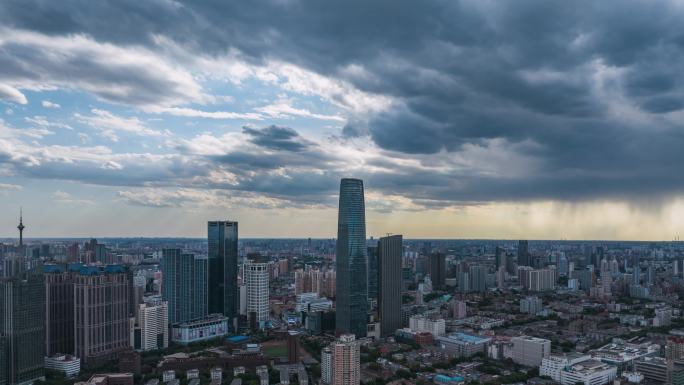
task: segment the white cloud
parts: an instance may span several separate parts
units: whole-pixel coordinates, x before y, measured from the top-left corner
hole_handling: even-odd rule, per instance
[[[22,93],[17,89],[9,85],[5,84],[0,84],[0,100],[3,100],[20,104],[27,104],[27,100],[23,93]]]
[[[59,104],[51,102],[52,101],[47,100],[43,100],[41,103],[42,106],[46,108],[54,109],[58,109],[62,107]]]
[[[140,136],[153,137],[160,137],[168,134],[168,133],[148,128],[143,122],[136,117],[127,118],[118,116],[108,111],[99,109],[91,109],[92,115],[87,116],[76,113],[74,116],[79,122],[86,124],[100,131],[100,135],[113,141],[118,141],[118,137],[117,133],[123,132]]]
[[[0,74],[0,98],[23,104],[28,101],[18,89],[42,90],[59,88],[76,89],[91,93],[104,100],[135,106],[170,106],[189,103],[204,103],[212,100],[211,96],[205,94],[190,72],[172,65],[163,56],[141,47],[124,47],[106,43],[100,43],[85,35],[53,36],[19,29],[0,28],[0,60],[6,63]]]
[[[176,116],[215,119],[238,120],[261,120],[262,118],[261,114],[251,112],[243,113],[224,111],[204,111],[190,108],[176,107],[149,107],[144,108],[145,112],[162,114],[164,113]]]
[[[70,194],[60,190],[58,190],[52,194],[53,198],[55,202],[66,204],[83,205],[94,205],[95,203],[94,201],[87,199],[79,199],[74,197]]]
[[[63,123],[49,121],[46,116],[39,116],[37,115],[32,117],[25,117],[24,120],[29,123],[39,126],[44,127],[49,127],[62,128],[72,130],[73,128],[67,124]]]
[[[21,190],[23,186],[11,184],[0,183],[0,191],[14,191]]]
[[[346,120],[342,117],[337,115],[327,115],[314,113],[306,109],[302,109],[291,106],[291,100],[285,99],[279,99],[273,103],[256,109],[257,111],[266,115],[272,118],[286,118],[292,116],[325,120],[329,120],[343,122]]]

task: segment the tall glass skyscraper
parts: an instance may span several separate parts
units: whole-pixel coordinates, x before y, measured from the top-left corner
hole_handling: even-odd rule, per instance
[[[0,338],[0,383],[8,384],[30,383],[44,376],[45,334],[45,289],[43,277],[35,269],[24,275],[1,279],[0,286]]]
[[[209,221],[208,226],[208,257],[209,263],[208,286],[208,307],[209,313],[220,313],[226,316],[232,323],[238,313],[238,292],[237,283],[238,261],[238,223],[231,221]]]
[[[340,189],[338,221],[338,232],[336,250],[337,284],[336,297],[336,334],[354,334],[358,337],[365,337],[366,333],[368,308],[367,267],[364,190],[362,179],[341,179]]]
[[[168,321],[172,324],[192,321],[207,316],[207,258],[184,252],[178,248],[163,249],[161,265],[163,281],[162,288],[162,298],[168,302]]]

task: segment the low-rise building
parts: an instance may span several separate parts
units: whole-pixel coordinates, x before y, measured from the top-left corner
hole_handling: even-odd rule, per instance
[[[642,374],[645,379],[656,382],[666,383],[668,379],[668,365],[666,359],[661,357],[642,357],[634,360],[634,370]]]
[[[578,353],[575,352],[562,355],[550,355],[542,360],[539,370],[539,374],[542,376],[548,376],[557,382],[561,382],[561,373],[565,368],[576,364],[580,362],[586,361],[591,359],[591,355]]]
[[[190,380],[193,379],[198,379],[200,374],[198,369],[190,369],[186,371],[186,379]]]
[[[442,336],[445,334],[446,328],[445,320],[440,318],[441,319],[435,319],[422,315],[414,315],[409,318],[409,327],[411,331],[416,332],[426,332],[430,333],[435,337]]]
[[[660,349],[660,345],[653,343],[648,340],[633,340],[627,341],[615,338],[610,344],[605,345],[598,349],[589,351],[593,358],[612,365],[616,366],[619,372],[628,369],[635,360],[642,357],[659,355]]]
[[[77,376],[80,371],[80,359],[71,355],[61,354],[57,354],[49,357],[45,357],[45,368],[63,372],[67,378],[71,378]]]
[[[162,378],[163,382],[168,382],[174,379],[175,379],[175,371],[173,370],[165,370],[162,374]]]
[[[469,357],[481,352],[486,353],[488,344],[491,340],[489,337],[461,332],[457,332],[446,336],[441,336],[436,338],[438,346],[446,352],[446,353],[456,357]]]
[[[563,385],[574,385],[578,383],[581,383],[585,385],[601,385],[606,384],[614,380],[617,375],[617,367],[592,359],[589,359],[564,368],[561,372],[560,377],[560,383]]]
[[[198,320],[171,325],[171,337],[172,341],[184,344],[221,337],[226,335],[228,331],[228,318],[218,314],[212,314],[205,318]]]
[[[223,369],[220,367],[213,367],[210,372],[210,376],[211,380],[222,380],[223,376]],[[244,366],[243,368],[243,374],[244,372]]]

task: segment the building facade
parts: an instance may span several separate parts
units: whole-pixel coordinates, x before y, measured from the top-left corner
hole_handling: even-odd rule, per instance
[[[519,364],[530,367],[536,367],[541,365],[543,359],[549,356],[551,348],[551,341],[546,339],[539,338],[528,336],[511,337],[511,341],[513,345],[513,361]]]
[[[92,266],[83,266],[79,272],[74,276],[75,310],[75,355],[80,358],[83,365],[97,364],[112,359],[120,352],[128,348],[130,344],[130,333],[129,294],[128,275],[122,265],[110,265],[103,268]]]
[[[0,381],[9,384],[27,383],[44,377],[45,335],[45,288],[42,274],[34,271],[29,272],[0,280],[0,351]]]
[[[163,349],[168,347],[169,340],[168,325],[168,302],[160,299],[148,300],[143,303],[138,305],[138,324],[140,328],[140,350],[144,351],[149,350]]]
[[[444,290],[445,288],[446,273],[445,256],[440,253],[435,253],[430,255],[429,260],[429,272],[433,288],[436,290]]]
[[[353,334],[345,334],[340,336],[338,340],[332,344],[332,357],[333,361],[332,370],[332,385],[356,385],[360,384],[361,377],[360,364],[360,347]]]
[[[219,314],[214,314],[199,320],[189,322],[174,324],[171,327],[171,339],[172,341],[184,344],[205,340],[212,339],[224,336],[228,333],[229,323],[228,318]]]
[[[362,181],[358,179],[341,179],[339,202],[337,242],[336,247],[337,286],[336,293],[336,334],[353,334],[359,337],[366,336],[368,306],[367,269],[364,190]]]
[[[246,287],[246,308],[247,316],[251,318],[262,329],[269,318],[269,277],[266,263],[258,263],[253,261],[249,261],[244,266],[244,280]]]
[[[46,356],[52,356],[56,354],[74,354],[74,286],[73,277],[74,273],[73,269],[80,269],[81,264],[72,264],[70,268],[64,265],[54,265],[48,264],[43,266],[45,285],[46,311]]]
[[[208,314],[221,313],[230,319],[231,324],[238,314],[238,289],[237,285],[238,269],[238,223],[234,221],[209,221],[208,226]]]
[[[204,318],[207,314],[207,289],[208,281],[207,258],[183,252],[179,249],[164,249],[161,262],[162,278],[162,297],[168,304],[168,317],[169,323],[187,322],[192,320]]]
[[[380,238],[378,242],[377,253],[379,270],[378,287],[378,305],[380,320],[380,331],[382,336],[386,336],[393,335],[396,330],[402,327],[401,311],[402,299],[402,258],[403,240],[401,235],[394,235]]]

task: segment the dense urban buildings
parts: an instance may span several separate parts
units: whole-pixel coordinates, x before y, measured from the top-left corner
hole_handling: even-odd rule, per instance
[[[276,380],[307,385],[311,382],[377,385],[378,381],[431,381],[438,384],[460,384],[470,378],[495,385],[512,383],[608,385],[612,382],[677,385],[684,382],[684,328],[683,272],[684,246],[676,242],[646,243],[559,241],[534,241],[532,250],[525,242],[488,240],[411,240],[399,235],[366,238],[363,185],[358,179],[341,183],[339,239],[240,239],[230,258],[242,261],[235,275],[239,316],[231,319],[222,312],[209,313],[209,239],[123,239],[38,240],[23,238],[21,247],[14,241],[0,244],[3,291],[3,331],[0,335],[0,384],[18,384],[42,377],[54,382],[57,371],[71,378],[132,383],[134,379],[201,382],[211,377],[239,380],[256,375],[254,381],[264,385]],[[109,362],[119,373],[100,373],[96,369]],[[517,266],[516,252],[531,262]],[[356,331],[338,334],[345,324]],[[224,362],[232,370],[221,371]]]
[[[366,335],[368,304],[367,275],[367,258],[365,216],[364,189],[362,180],[345,178],[341,180],[340,186],[336,258],[337,275],[336,280],[337,285],[336,320],[336,334],[353,334],[357,337],[362,337]]]

